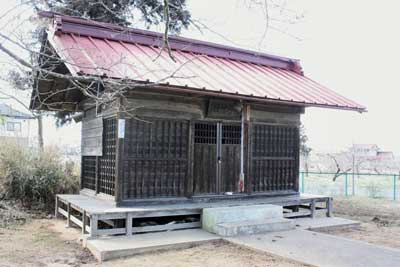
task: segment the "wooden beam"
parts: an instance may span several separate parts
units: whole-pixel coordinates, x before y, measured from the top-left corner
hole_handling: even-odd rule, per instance
[[[60,207],[58,207],[58,213],[62,215],[66,218],[68,217],[68,212]]]
[[[71,222],[75,223],[76,225],[82,228],[83,228],[83,224],[81,220],[80,220],[76,217],[72,215],[70,215],[70,218]]]
[[[182,229],[199,228],[201,227],[201,223],[199,222],[192,222],[188,223],[171,224],[159,225],[151,226],[137,227],[133,227],[132,230],[133,233],[141,233],[159,231],[175,230]]]
[[[101,229],[97,230],[97,236],[106,235],[111,235],[126,234],[126,228],[116,228],[112,229]]]

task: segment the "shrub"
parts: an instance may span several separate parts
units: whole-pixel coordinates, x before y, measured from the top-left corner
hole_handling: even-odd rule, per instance
[[[51,211],[54,205],[55,195],[59,193],[76,193],[79,189],[79,181],[78,176],[74,170],[74,166],[73,162],[68,162],[64,163],[58,150],[54,148],[46,148],[43,152],[22,147],[15,144],[7,143],[9,144],[2,144],[0,148],[0,197],[11,199],[19,200],[25,207],[42,209],[47,211]]]

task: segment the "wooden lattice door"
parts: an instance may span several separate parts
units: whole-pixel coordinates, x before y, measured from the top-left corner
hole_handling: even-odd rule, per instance
[[[194,179],[193,188],[194,195],[205,194],[218,194],[228,192],[237,192],[240,172],[240,155],[241,129],[240,125],[216,123],[217,122],[201,122],[194,125],[194,166],[193,175]]]

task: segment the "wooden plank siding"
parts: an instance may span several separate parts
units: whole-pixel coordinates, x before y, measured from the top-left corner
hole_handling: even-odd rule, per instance
[[[122,179],[123,185],[123,191],[122,195],[123,199],[159,198],[160,197],[181,197],[185,196],[187,182],[188,168],[188,154],[189,121],[185,120],[163,120],[151,118],[142,120],[132,119],[126,119],[126,130],[124,154],[121,160],[123,165],[123,175]]]
[[[84,123],[82,123],[82,138],[81,151],[82,156],[102,156],[103,128],[103,117],[97,117],[88,119],[84,118]]]
[[[134,116],[120,111],[115,114],[116,106],[112,107],[113,114],[101,117],[102,132],[101,156],[82,155],[82,188],[113,196],[116,203],[120,205],[142,201],[153,202],[189,200],[200,198],[213,198],[228,192],[239,193],[241,136],[240,116],[244,107],[245,118],[243,131],[244,151],[244,191],[241,195],[245,197],[252,194],[267,194],[280,192],[289,194],[298,192],[299,144],[299,127],[301,109],[297,108],[234,102],[220,99],[211,103],[209,99],[189,96],[182,96],[155,94],[141,94],[141,92],[132,92],[130,97],[120,102],[126,110],[133,110]],[[93,124],[100,125],[92,110],[85,115],[82,127],[86,132],[86,136],[99,136],[99,130],[94,130]],[[123,138],[118,138],[118,119],[125,119],[125,130]],[[85,146],[91,147],[94,143],[82,140],[82,152]],[[103,114],[108,114],[106,110],[102,110]]]

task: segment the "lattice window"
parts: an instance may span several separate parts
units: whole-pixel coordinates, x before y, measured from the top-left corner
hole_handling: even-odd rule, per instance
[[[240,144],[241,142],[241,126],[239,125],[223,125],[222,128],[222,144]]]
[[[299,131],[297,127],[289,126],[268,125],[260,124],[254,124],[252,128],[252,173],[253,191],[258,192],[262,192],[282,190],[291,190],[296,189],[296,179],[298,175]]]
[[[96,182],[96,157],[94,156],[83,156],[82,158],[82,162],[81,166],[82,170],[82,188],[86,188],[88,189],[95,190]]]
[[[116,127],[117,127],[115,118],[111,118],[109,119],[105,119],[103,123],[103,155],[99,159],[99,192],[111,195],[115,195],[115,174],[116,152]]]
[[[189,122],[184,120],[163,120],[147,118],[143,121],[129,118],[126,123],[126,133],[124,145],[124,154],[121,160],[123,165],[123,198],[127,199],[150,198],[174,196],[183,196],[185,192],[185,181],[187,177],[188,155],[188,144]]]
[[[194,141],[195,143],[206,144],[216,144],[217,142],[217,124],[201,123],[196,123],[195,126],[194,137]]]

